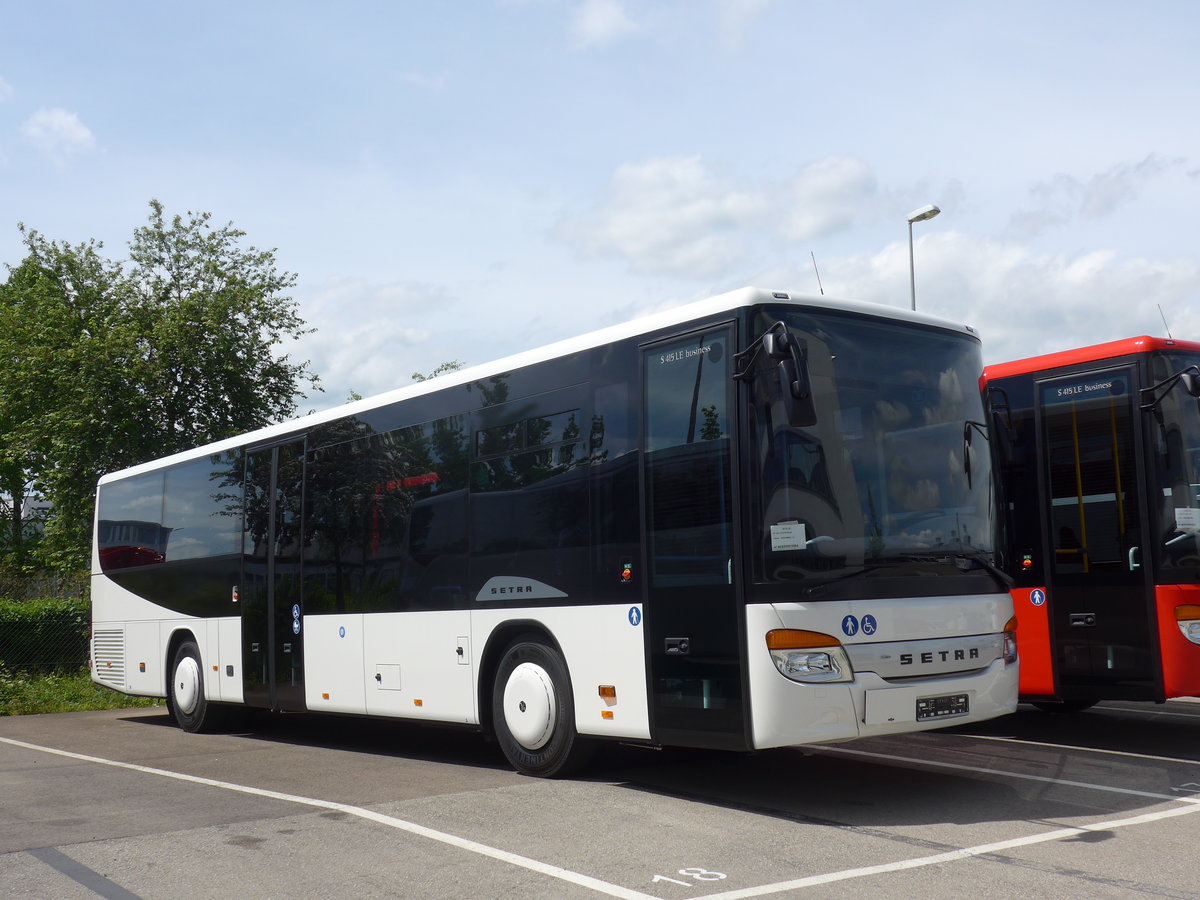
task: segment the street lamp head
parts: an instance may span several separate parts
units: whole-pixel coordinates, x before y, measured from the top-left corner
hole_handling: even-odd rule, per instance
[[[910,224],[916,222],[925,221],[931,219],[940,213],[940,208],[935,205],[927,205],[909,214],[907,220]]]

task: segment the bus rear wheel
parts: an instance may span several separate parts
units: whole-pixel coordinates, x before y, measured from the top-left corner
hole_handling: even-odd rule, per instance
[[[216,710],[210,706],[205,695],[203,671],[199,650],[196,642],[188,640],[181,644],[176,652],[172,666],[172,678],[168,691],[168,707],[180,729],[192,733],[210,730],[216,725],[219,717]]]
[[[564,777],[577,771],[588,761],[594,748],[593,742],[578,735],[575,725],[573,696],[566,666],[558,652],[536,638],[520,638],[509,645],[503,653],[493,686],[492,713],[494,731],[504,755],[516,770],[527,775],[539,777]]]

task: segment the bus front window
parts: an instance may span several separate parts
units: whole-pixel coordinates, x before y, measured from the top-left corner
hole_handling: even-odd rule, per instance
[[[800,583],[812,599],[872,596],[879,591],[902,596],[921,596],[950,587],[936,576],[961,579],[955,592],[992,592],[1000,589],[992,567],[995,533],[989,450],[982,436],[984,416],[978,388],[981,360],[979,343],[966,335],[910,323],[880,321],[826,311],[806,313],[793,307],[777,313],[806,351],[816,410],[816,424],[804,428],[788,425],[777,374],[760,360],[750,381],[754,476],[752,554],[755,581]],[[755,325],[759,334],[771,324],[766,315]]]
[[[1164,583],[1195,583],[1200,571],[1200,400],[1189,395],[1181,384],[1175,384],[1149,412],[1155,437],[1156,467],[1160,501],[1158,526]],[[1200,363],[1200,355],[1189,353],[1164,353],[1154,356],[1151,378],[1157,382]]]

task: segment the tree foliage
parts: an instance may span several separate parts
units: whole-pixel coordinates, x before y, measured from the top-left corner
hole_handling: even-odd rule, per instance
[[[148,224],[134,230],[127,261],[105,259],[98,241],[69,245],[20,226],[26,255],[0,287],[0,489],[15,508],[30,491],[48,499],[53,507],[35,560],[19,531],[19,516],[7,515],[0,542],[11,564],[71,568],[87,560],[95,483],[102,473],[236,434],[293,414],[297,398],[318,383],[307,362],[296,362],[276,348],[307,332],[289,292],[297,276],[277,269],[274,253],[240,245],[245,234],[230,224],[215,228],[207,212],[167,218],[160,203],[151,200]]]

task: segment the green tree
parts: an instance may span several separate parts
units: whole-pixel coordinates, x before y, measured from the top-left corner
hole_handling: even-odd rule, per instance
[[[13,506],[6,534],[10,564],[29,565],[19,517],[20,501],[32,491],[47,497],[55,504],[55,515],[47,522],[45,550],[57,558],[64,529],[73,533],[66,543],[78,543],[90,528],[90,497],[98,473],[119,463],[112,451],[113,436],[105,426],[110,398],[122,399],[125,395],[120,375],[128,366],[132,339],[126,314],[128,298],[119,265],[104,260],[95,241],[74,246],[47,241],[38,232],[21,228],[28,254],[0,289],[0,414],[5,491]]]
[[[210,213],[189,213],[166,222],[160,202],[151,201],[150,224],[136,229],[130,247],[129,282],[137,302],[143,332],[142,381],[153,429],[150,440],[156,453],[178,450],[261,426],[294,414],[301,383],[318,386],[307,361],[298,363],[272,349],[309,332],[287,292],[295,286],[296,274],[277,271],[274,252],[238,246],[245,233],[229,224],[213,229]]]
[[[454,360],[443,362],[427,375],[419,372],[413,372],[411,376],[412,380],[419,383],[432,379],[444,374],[462,369],[465,365],[459,361]]]
[[[95,482],[101,473],[239,433],[291,415],[302,392],[319,384],[307,362],[297,362],[275,350],[284,340],[307,333],[289,292],[297,276],[277,270],[274,252],[240,246],[245,233],[229,225],[213,228],[208,212],[165,218],[161,203],[151,200],[148,224],[134,231],[127,263],[105,259],[97,242],[74,245],[53,241],[20,226],[27,253],[0,290],[0,492],[36,490],[53,504],[39,552],[43,564],[64,570],[87,562]]]

